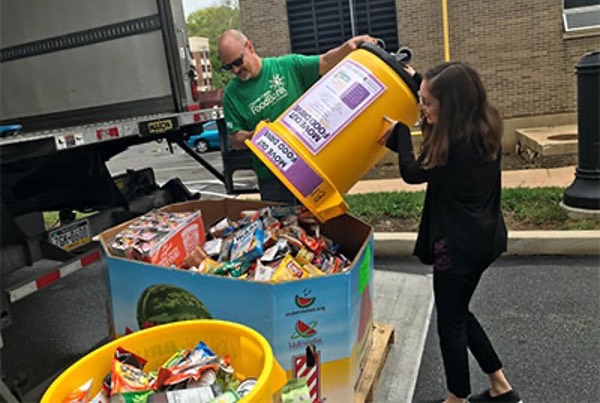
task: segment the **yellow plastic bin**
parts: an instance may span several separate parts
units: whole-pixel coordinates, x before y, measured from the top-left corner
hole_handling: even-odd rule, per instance
[[[346,212],[348,207],[342,197],[385,155],[387,149],[376,141],[389,127],[383,116],[402,122],[411,128],[416,122],[419,115],[416,83],[389,54],[372,44],[364,44],[361,48],[352,52],[314,85],[273,122],[260,122],[252,139],[246,140],[246,144],[258,157],[322,223]]]
[[[95,396],[101,389],[102,380],[111,369],[111,364],[116,348],[120,346],[139,355],[148,361],[144,370],[155,370],[178,349],[183,348],[193,349],[199,341],[203,341],[219,356],[229,355],[233,367],[242,378],[257,378],[257,383],[250,393],[239,401],[244,402],[271,402],[275,393],[287,382],[286,374],[274,357],[270,345],[262,335],[248,327],[230,322],[215,320],[194,320],[173,323],[142,330],[115,340],[95,350],[79,360],[58,377],[49,387],[42,398],[42,403],[51,403],[60,402],[73,390],[93,378],[93,383],[90,396]]]

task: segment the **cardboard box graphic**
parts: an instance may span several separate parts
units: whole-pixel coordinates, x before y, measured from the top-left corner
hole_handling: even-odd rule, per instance
[[[165,268],[142,262],[129,260],[111,255],[107,245],[123,225],[106,231],[99,236],[106,252],[114,331],[120,336],[130,330],[135,331],[147,325],[176,320],[211,317],[240,323],[254,328],[268,340],[278,361],[290,376],[309,376],[312,396],[331,401],[352,401],[361,363],[366,353],[370,340],[372,321],[373,235],[370,226],[352,216],[344,215],[328,222],[322,226],[322,232],[340,244],[342,253],[352,260],[352,268],[345,273],[275,284],[268,284]],[[223,217],[238,218],[240,211],[261,208],[265,203],[229,200],[181,202],[164,208],[170,211],[184,211],[201,210],[206,229]]]

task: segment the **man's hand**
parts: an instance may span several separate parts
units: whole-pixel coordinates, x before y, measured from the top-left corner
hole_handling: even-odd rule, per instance
[[[247,139],[251,139],[254,133],[253,131],[248,131],[240,130],[229,135],[231,147],[232,149],[239,150],[247,149],[247,145],[243,142]]]
[[[240,150],[247,149],[245,142],[246,139],[251,139],[254,135],[256,130],[250,131],[240,130],[236,132],[230,134],[230,141],[232,149]],[[265,119],[260,122],[270,123],[270,119]]]
[[[377,44],[377,40],[374,38],[368,35],[361,35],[352,38],[347,41],[345,45],[349,47],[350,51],[348,53],[351,51],[358,49],[359,46],[364,43],[368,43]]]
[[[377,40],[369,35],[362,35],[351,38],[338,47],[330,50],[320,56],[319,71],[319,75],[324,75],[347,55],[358,48],[363,43],[369,42],[370,43],[377,44]]]

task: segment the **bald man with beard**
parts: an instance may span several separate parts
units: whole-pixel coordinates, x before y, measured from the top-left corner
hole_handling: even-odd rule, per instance
[[[258,123],[264,120],[274,121],[294,102],[323,75],[332,68],[347,55],[365,42],[376,43],[375,39],[367,35],[353,37],[341,45],[322,54],[308,56],[296,54],[263,58],[257,54],[253,42],[238,30],[228,30],[221,35],[218,42],[218,52],[223,70],[230,71],[237,76],[225,87],[223,102],[225,119],[230,136],[230,143],[234,149],[246,149],[244,141],[251,138]],[[257,175],[261,200],[297,204],[296,198],[270,171],[257,157],[253,155],[253,168]]]

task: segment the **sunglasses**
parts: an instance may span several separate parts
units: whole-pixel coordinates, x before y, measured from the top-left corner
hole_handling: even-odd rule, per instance
[[[230,63],[221,65],[221,69],[225,71],[229,71],[233,69],[233,67],[239,67],[243,65],[244,61],[245,51],[247,43],[244,46],[244,48],[241,55]]]

